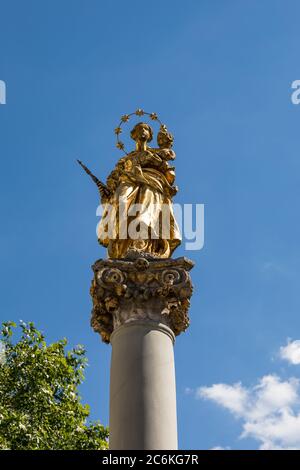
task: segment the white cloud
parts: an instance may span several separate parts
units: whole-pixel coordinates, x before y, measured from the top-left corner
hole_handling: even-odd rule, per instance
[[[242,387],[240,383],[232,385],[220,384],[215,384],[210,387],[202,387],[197,389],[196,394],[196,398],[205,398],[210,399],[228,409],[235,414],[239,415],[244,408],[247,402],[247,391]]]
[[[216,447],[214,447],[209,450],[231,450],[230,447],[214,446]]]
[[[211,400],[231,412],[234,416],[242,421],[242,429],[241,438],[250,437],[256,439],[260,444],[259,449],[300,449],[300,413],[299,404],[300,400],[299,389],[299,380],[295,378],[291,378],[285,381],[274,375],[266,375],[259,380],[256,386],[249,388],[245,388],[239,383],[231,385],[225,384],[215,384],[210,387],[199,387],[196,392],[196,397]]]
[[[280,349],[279,353],[281,358],[288,361],[289,362],[294,365],[300,364],[300,340],[293,340],[295,341],[288,340],[288,344],[285,346],[280,348]]]

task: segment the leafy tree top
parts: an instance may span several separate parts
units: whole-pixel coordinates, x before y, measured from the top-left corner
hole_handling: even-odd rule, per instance
[[[84,370],[87,362],[84,347],[78,346],[66,352],[67,339],[64,339],[48,345],[43,334],[31,323],[20,322],[21,333],[19,339],[14,341],[14,335],[16,326],[15,322],[4,322],[0,334],[1,341],[0,356],[0,449],[21,450],[19,449],[84,450],[107,449],[108,430],[97,422],[88,422],[89,407],[81,403],[78,388],[84,378]]]

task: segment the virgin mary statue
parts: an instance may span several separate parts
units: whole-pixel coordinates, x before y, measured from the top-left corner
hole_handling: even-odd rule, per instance
[[[177,188],[174,184],[175,176],[174,167],[170,166],[169,161],[175,159],[175,154],[172,148],[173,138],[164,125],[160,127],[157,137],[158,148],[151,148],[147,145],[153,138],[152,128],[147,124],[142,122],[135,125],[131,132],[131,137],[136,143],[136,148],[118,161],[114,169],[108,177],[105,186],[88,171],[100,189],[103,211],[101,220],[97,228],[98,242],[107,248],[109,258],[126,258],[133,252],[141,252],[146,256],[160,258],[169,258],[181,241],[181,235],[174,214],[172,203],[172,197],[177,193]]]

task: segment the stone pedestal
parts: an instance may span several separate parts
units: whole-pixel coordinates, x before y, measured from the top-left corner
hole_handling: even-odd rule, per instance
[[[188,271],[193,267],[193,263],[186,258],[172,259],[148,259],[138,254],[134,254],[129,258],[116,260],[110,259],[97,261],[93,267],[94,275],[91,290],[93,307],[91,323],[95,331],[99,332],[103,340],[112,344],[110,395],[110,449],[124,450],[135,449],[177,449],[176,388],[173,346],[175,337],[187,328],[189,324],[188,312],[189,302],[192,292],[192,285]]]

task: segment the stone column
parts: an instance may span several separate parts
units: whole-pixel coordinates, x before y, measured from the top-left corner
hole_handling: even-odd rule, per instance
[[[176,336],[189,326],[188,310],[190,297],[192,293],[192,285],[188,271],[192,268],[193,263],[185,258],[174,259],[147,259],[136,254],[129,259],[115,260],[98,260],[93,267],[95,276],[92,283],[91,292],[93,300],[92,322],[93,329],[101,334],[103,341],[112,343],[110,389],[110,449],[129,450],[145,449],[150,450],[177,449],[177,429],[175,372],[173,346]]]

